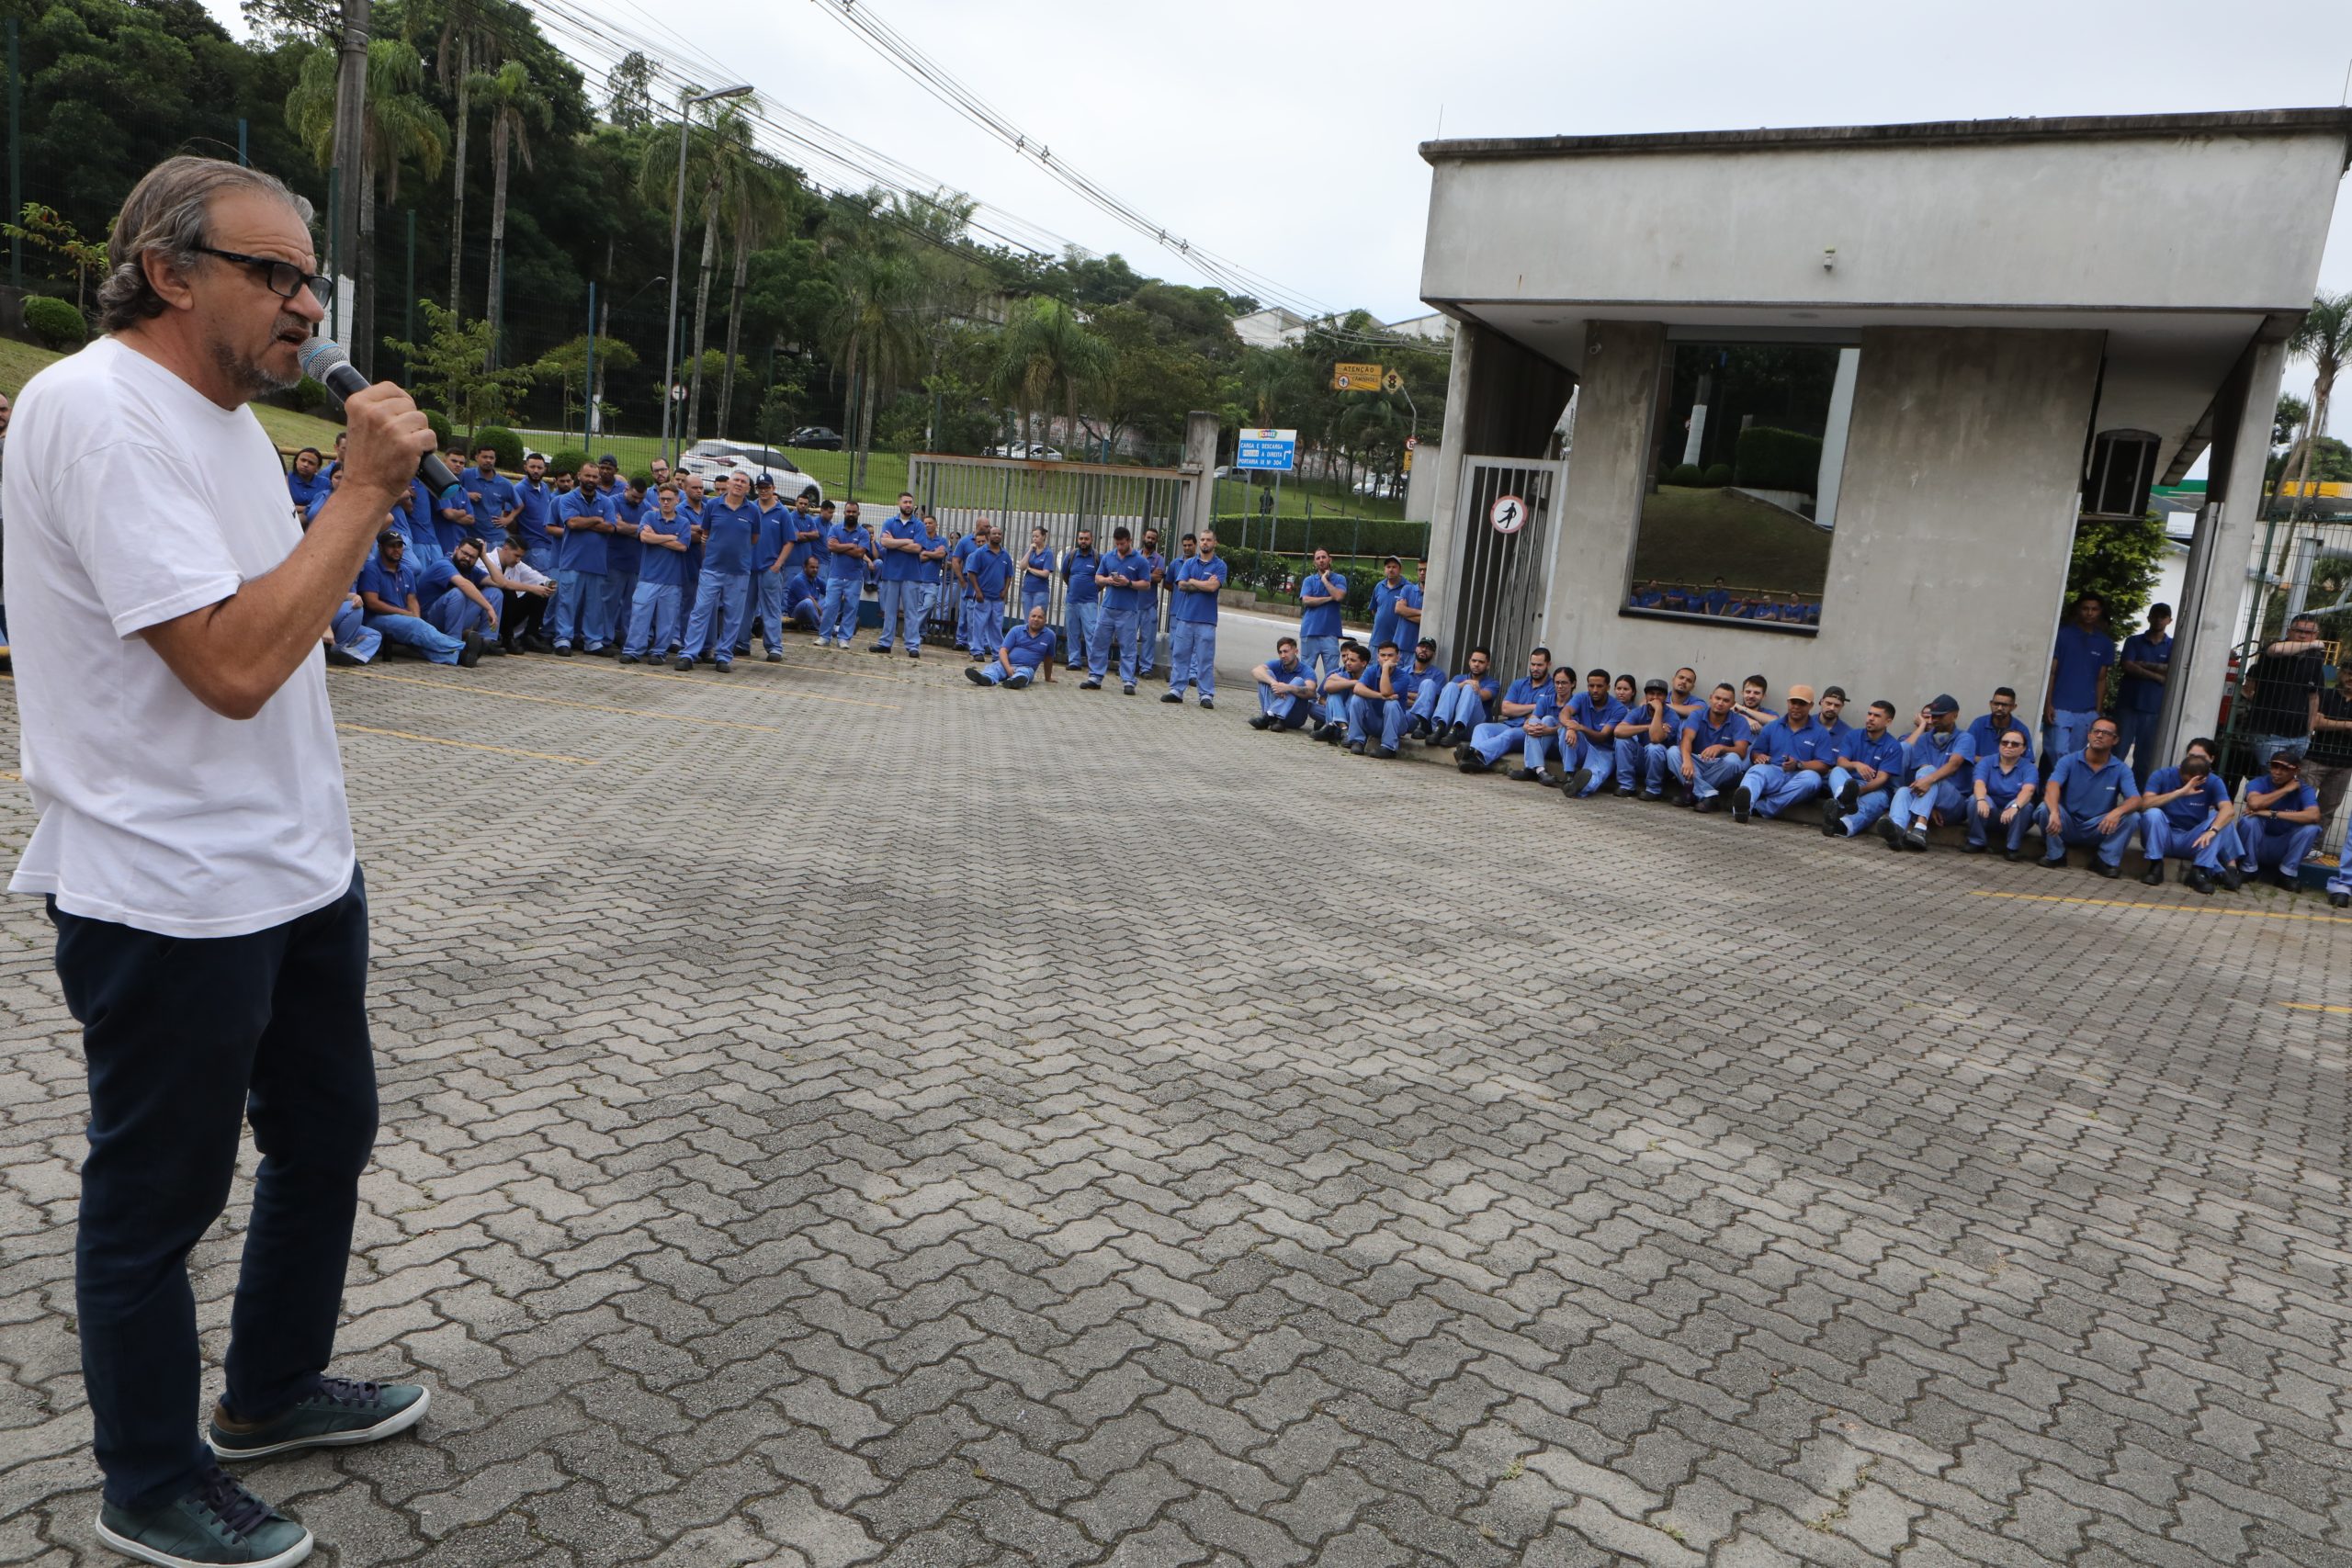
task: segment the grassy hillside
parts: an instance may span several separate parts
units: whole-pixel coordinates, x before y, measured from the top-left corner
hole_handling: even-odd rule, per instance
[[[330,451],[333,439],[340,426],[333,422],[261,404],[255,411],[266,430],[280,447],[291,449],[310,445]],[[13,340],[0,339],[0,390],[14,400],[32,375],[62,356],[43,349]]]
[[[1825,581],[1832,536],[1781,509],[1722,490],[1664,485],[1645,499],[1633,577],[1680,582],[1703,582],[1720,575],[1735,584],[1815,594]]]

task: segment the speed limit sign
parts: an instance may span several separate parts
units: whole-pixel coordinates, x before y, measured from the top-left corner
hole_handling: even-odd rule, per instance
[[[1506,535],[1514,534],[1523,527],[1527,519],[1527,508],[1522,499],[1515,494],[1505,494],[1497,498],[1490,508],[1489,518],[1491,526],[1498,533]]]

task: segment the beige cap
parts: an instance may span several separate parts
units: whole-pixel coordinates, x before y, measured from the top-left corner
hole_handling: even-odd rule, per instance
[[[1802,701],[1811,704],[1816,699],[1814,688],[1809,685],[1800,683],[1790,686],[1784,694],[1784,701]]]

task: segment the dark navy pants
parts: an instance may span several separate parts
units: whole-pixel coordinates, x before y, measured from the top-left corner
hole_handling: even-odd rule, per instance
[[[312,1392],[331,1355],[350,1250],[358,1181],[377,1129],[377,1088],[365,1007],[368,926],[364,882],[358,871],[338,901],[276,928],[232,939],[176,939],[51,909],[62,995],[83,1030],[91,1112],[79,1210],[75,1285],[82,1361],[107,1498],[123,1507],[148,1508],[180,1495],[210,1461],[198,1436],[200,1356],[187,1256],[227,1206],[243,1124],[250,1120],[260,1157],[225,1359],[227,1407],[243,1420],[272,1417]]]

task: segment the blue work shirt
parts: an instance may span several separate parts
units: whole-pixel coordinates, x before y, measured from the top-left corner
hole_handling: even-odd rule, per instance
[[[1835,750],[1825,728],[1808,718],[1801,728],[1792,728],[1788,718],[1778,718],[1768,725],[1752,747],[1750,761],[1779,763],[1782,757],[1792,757],[1798,764],[1815,761],[1826,762],[1833,760]]]
[[[756,506],[748,500],[740,505],[730,505],[722,500],[714,500],[706,510],[704,521],[707,533],[703,570],[724,574],[747,572],[752,561],[753,546],[759,531],[760,519]]]
[[[925,558],[918,558],[918,580],[926,583],[936,583],[942,581],[944,558],[930,555],[946,543],[944,536],[930,531],[927,526],[922,540]]]
[[[1067,586],[1066,602],[1071,605],[1095,603],[1100,592],[1096,578],[1102,558],[1093,550],[1080,551],[1074,549],[1064,556],[1060,572]]]
[[[1151,581],[1151,574],[1155,572],[1165,574],[1168,565],[1167,557],[1157,553],[1142,553],[1147,581],[1141,605],[1147,610],[1155,609],[1159,585],[1159,581]]]
[[[1422,592],[1420,585],[1408,580],[1402,580],[1392,589],[1384,576],[1373,590],[1374,622],[1372,642],[1375,649],[1382,641],[1396,640],[1401,649],[1418,641],[1419,634],[1418,622],[1408,620],[1397,614],[1399,607],[1422,608]]]
[[[1308,575],[1301,584],[1301,592],[1329,592],[1332,596],[1329,603],[1310,605],[1303,604],[1299,635],[1302,638],[1340,636],[1342,631],[1342,614],[1348,584],[1345,573],[1331,571],[1321,575],[1329,586],[1315,574]]]
[[[1447,672],[1441,667],[1433,663],[1424,668],[1408,664],[1400,668],[1400,676],[1409,686],[1416,694],[1423,683],[1433,680],[1441,690],[1446,685],[1448,679]]]
[[[2104,767],[2094,767],[2082,751],[2064,757],[2052,772],[2045,797],[2056,796],[2069,823],[2088,823],[2099,819],[2123,801],[2141,793],[2130,769],[2112,753]]]
[[[1539,705],[1551,694],[1551,682],[1548,675],[1539,680],[1524,676],[1514,681],[1504,694],[1503,701],[1508,704]],[[1498,711],[1493,716],[1507,726],[1522,728],[1528,716],[1502,716]]]
[[[593,496],[577,489],[557,500],[551,514],[555,523],[564,525],[557,560],[557,570],[603,576],[608,569],[607,534],[571,526],[575,518],[616,520],[616,513],[601,491]]]
[[[416,587],[421,605],[429,604],[449,591],[459,575],[459,570],[453,558],[442,557],[425,565],[417,575]],[[488,574],[484,567],[479,561],[466,575],[479,589],[486,582]]]
[[[500,518],[517,504],[514,482],[500,475],[482,476],[478,469],[469,469],[458,478],[458,487],[465,492],[474,521],[474,531],[493,546],[503,540],[505,529]]]
[[[786,610],[788,615],[797,615],[803,604],[821,606],[825,581],[820,577],[809,578],[804,570],[788,578],[786,585]]]
[[[638,528],[646,514],[658,513],[658,504],[642,498],[633,502],[623,494],[613,499],[608,516],[623,525],[621,532],[606,536],[607,574],[613,576],[635,577],[640,571],[643,547],[638,537]]]
[[[2124,711],[2143,714],[2160,713],[2165,692],[2165,682],[2126,673],[2120,679],[2118,706]],[[2143,632],[2126,638],[2120,657],[2122,661],[2168,667],[2175,639],[2168,635],[2157,637]]]
[[[1831,748],[1830,756],[1834,759],[1846,745],[1850,738],[1858,732],[1856,727],[1841,719],[1834,721],[1825,720],[1816,715],[1814,720],[1815,724],[1824,729],[1828,738]]]
[[[1916,740],[1907,742],[1905,766],[1905,783],[1921,771],[1940,768],[1946,761],[1957,757],[1962,764],[1945,782],[1963,794],[1969,793],[1972,776],[1970,745],[1964,732],[1956,729],[1949,733],[1939,733],[1932,726]]]
[[[1973,760],[1991,761],[1998,756],[2000,734],[2013,730],[2027,741],[2029,755],[2032,749],[2032,733],[2024,723],[2012,716],[2004,729],[1995,727],[1992,716],[1988,713],[1972,721],[1963,733],[1969,744],[1969,756]]]
[[[821,555],[824,526],[818,513],[794,507],[785,525],[791,543],[782,569],[787,573],[801,571],[805,559]]]
[[[1984,784],[1986,796],[1993,806],[1996,814],[2015,800],[2024,788],[2036,784],[2040,780],[2039,771],[2035,764],[2021,758],[2013,767],[2004,770],[1996,759],[1987,761],[1975,769],[1974,781]]]
[[[1218,619],[1218,592],[1200,591],[1174,592],[1170,615],[1173,621],[1214,625]],[[1220,592],[1229,579],[1228,564],[1222,558],[1203,559],[1196,556],[1180,561],[1171,574],[1171,582],[1212,581]]]
[[[1123,587],[1108,579],[1128,579],[1131,582],[1142,581],[1146,572],[1142,558],[1131,550],[1123,554],[1115,550],[1102,558],[1096,570],[1095,581],[1102,592],[1102,602],[1107,611],[1125,613],[1139,608],[1142,590],[1134,586]]]
[[[292,503],[309,515],[313,502],[330,491],[331,486],[323,470],[307,479],[289,469],[287,475],[287,482]]]
[[[1572,698],[1567,710],[1567,716],[1590,728],[1607,731],[1626,719],[1631,710],[1612,695],[1595,701],[1589,691],[1579,692]]]
[[[863,524],[853,525],[843,522],[836,522],[826,530],[825,575],[829,581],[863,583],[865,573],[865,562],[858,554],[833,551],[830,547],[836,544],[871,549],[873,540]]]
[[[1850,771],[1858,765],[1870,767],[1888,774],[1897,783],[1903,780],[1906,749],[1903,739],[1890,731],[1883,732],[1877,739],[1871,739],[1865,729],[1854,729],[1835,742],[1833,750],[1835,761]]]
[[[1003,639],[1002,648],[1010,657],[1012,671],[1036,671],[1052,655],[1056,643],[1056,633],[1050,626],[1032,634],[1024,622],[1009,632]],[[1000,552],[989,552],[997,557],[997,564],[1000,569],[1010,563]],[[998,591],[1001,592],[1002,575],[1000,570]]]
[[[880,581],[887,582],[910,581],[919,580],[921,564],[919,552],[895,549],[882,552],[878,569]],[[920,517],[902,517],[895,513],[883,525],[881,537],[891,540],[910,541],[921,546],[926,538],[926,532]]]
[[[1466,671],[1460,681],[1470,682],[1481,705],[1490,715],[1494,713],[1500,679],[1491,670],[1483,676],[1473,675]]]
[[[1278,655],[1266,660],[1266,668],[1278,687],[1292,688],[1303,683],[1312,685],[1312,680],[1305,665],[1295,657],[1285,661]]]
[[[639,581],[659,587],[682,587],[688,563],[686,553],[658,545],[641,544]],[[641,517],[641,525],[675,539],[688,540],[694,519],[681,508],[673,518],[664,519],[657,508],[649,508]]]
[[[1051,548],[1040,548],[1030,552],[1023,559],[1019,583],[1020,592],[1025,596],[1036,597],[1049,594],[1055,560]],[[1033,572],[1044,572],[1044,577],[1036,576]]]
[[[433,513],[434,527],[444,553],[452,549],[475,529],[471,518],[471,505],[461,480],[444,489],[435,502]],[[451,510],[464,511],[469,516],[466,522],[453,522],[443,513]]]
[[[514,504],[521,508],[513,528],[526,539],[535,550],[548,538],[545,523],[556,495],[544,480],[534,481],[527,479],[517,481],[510,481]]]
[[[2317,803],[2317,795],[2312,786],[2299,784],[2263,809],[2267,811],[2290,812],[2313,807]],[[2246,828],[2258,829],[2263,840],[2287,837],[2300,830],[2302,825],[2280,821],[2271,817],[2245,818]],[[2079,754],[2068,761],[2080,761]],[[2287,867],[2290,875],[2296,868]]]
[[[1001,551],[984,547],[973,550],[967,558],[964,570],[977,583],[976,597],[984,604],[1001,604],[1004,596],[1010,563],[1008,557]]]
[[[397,569],[387,568],[379,557],[372,556],[359,573],[355,585],[355,592],[378,594],[396,613],[405,614],[408,599],[416,592],[419,580],[418,569],[404,559]]]
[[[758,514],[758,526],[753,553],[754,565],[760,572],[781,570],[780,558],[796,541],[797,530],[793,508],[779,502],[762,508],[755,500],[753,505]]]
[[[2196,829],[2230,799],[2226,788],[2218,778],[2208,773],[2194,791],[2157,807],[2171,825],[2183,829]],[[2181,788],[2187,779],[2177,766],[2166,766],[2154,771],[2146,782],[2143,794],[2159,795]]]
[[[982,547],[976,533],[967,533],[956,541],[947,558],[953,567],[953,576],[956,581],[961,582],[965,567],[971,553]]]
[[[1753,728],[1745,716],[1734,711],[1727,714],[1720,726],[1713,721],[1710,710],[1702,708],[1681,723],[1679,734],[1690,737],[1690,752],[1694,759],[1701,757],[1707,749],[1716,746],[1735,747],[1752,742]]]
[[[2070,622],[2059,628],[2053,650],[2053,668],[2050,701],[2054,709],[2064,712],[2092,712],[2099,709],[2105,670],[2117,660],[2114,642],[2101,632],[2086,628],[2076,622]]]

